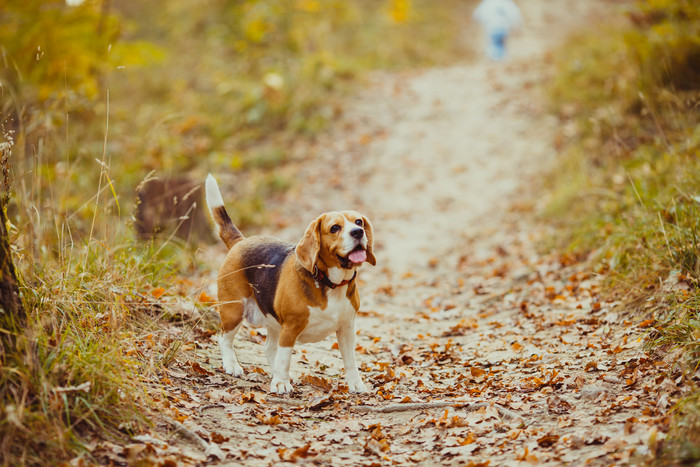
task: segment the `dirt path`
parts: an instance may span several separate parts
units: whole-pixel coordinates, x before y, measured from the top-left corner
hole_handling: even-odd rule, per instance
[[[285,460],[326,465],[452,464],[493,465],[532,463],[611,465],[647,454],[649,436],[666,426],[665,413],[676,384],[647,359],[641,348],[640,328],[627,322],[613,304],[599,302],[596,277],[572,259],[539,255],[531,245],[545,233],[533,223],[532,179],[556,156],[551,146],[555,122],[545,115],[536,84],[542,79],[547,48],[583,18],[605,7],[601,2],[523,1],[526,30],[511,47],[512,58],[506,63],[477,62],[462,66],[398,75],[379,75],[348,112],[349,116],[326,141],[319,142],[317,158],[298,164],[299,188],[276,207],[280,228],[274,234],[290,240],[299,238],[308,221],[322,211],[349,208],[361,210],[374,222],[378,266],[360,272],[362,307],[358,321],[358,358],[370,395],[351,395],[344,392],[342,363],[333,339],[297,347],[291,368],[296,390],[288,399],[268,396],[269,373],[262,349],[263,336],[248,329],[237,342],[238,357],[248,373],[243,381],[224,375],[214,337],[206,333],[197,336],[163,379],[171,408],[169,416],[183,423],[157,426],[158,440],[141,437],[161,459],[171,456],[196,462],[269,465]]]

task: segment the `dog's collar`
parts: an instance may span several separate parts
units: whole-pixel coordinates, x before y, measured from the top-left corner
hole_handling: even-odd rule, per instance
[[[317,287],[319,287],[319,282],[329,288],[332,289],[346,285],[353,281],[356,277],[357,273],[356,269],[352,277],[348,280],[344,280],[340,283],[336,284],[329,279],[328,276],[318,269],[315,265],[312,275],[315,281]]]

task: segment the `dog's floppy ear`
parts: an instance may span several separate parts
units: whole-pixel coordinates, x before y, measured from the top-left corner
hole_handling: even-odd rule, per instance
[[[309,224],[302,238],[295,248],[296,257],[302,266],[310,272],[314,274],[314,269],[318,260],[321,246],[321,227],[323,216],[320,216]]]
[[[362,219],[366,237],[367,237],[367,245],[366,249],[367,255],[367,262],[372,265],[376,265],[376,259],[373,253],[373,245],[374,239],[373,230],[372,226],[370,222],[367,218],[363,216]]]

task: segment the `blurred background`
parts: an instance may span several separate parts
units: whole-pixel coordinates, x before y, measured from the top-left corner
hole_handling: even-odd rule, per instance
[[[16,194],[9,209],[11,222],[34,230],[17,244],[34,252],[93,234],[96,227],[106,228],[105,239],[113,236],[122,223],[133,223],[142,238],[173,228],[152,219],[172,217],[162,222],[178,222],[191,206],[172,207],[177,216],[162,212],[163,207],[143,206],[139,213],[137,189],[147,188],[148,198],[198,199],[197,185],[208,171],[226,175],[237,188],[231,214],[243,227],[265,223],[264,200],[287,189],[294,176],[283,169],[288,160],[309,157],[306,151],[293,148],[313,140],[330,122],[344,113],[341,98],[362,83],[368,71],[445,64],[471,56],[463,26],[468,21],[475,1],[388,0],[297,1],[229,0],[138,2],[119,0],[29,0],[21,2],[4,2],[0,23],[3,139],[14,143],[12,160],[5,160],[6,182]],[[185,225],[179,236],[208,235],[208,224]],[[95,210],[120,222],[94,223]]]

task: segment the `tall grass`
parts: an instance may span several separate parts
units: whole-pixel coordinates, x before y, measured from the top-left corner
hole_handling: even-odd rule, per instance
[[[651,312],[656,320],[649,344],[653,349],[681,349],[679,364],[687,375],[693,375],[700,364],[697,342],[700,335],[700,179],[696,176],[700,168],[700,40],[700,6],[695,2],[667,0],[646,0],[638,3],[608,29],[576,38],[564,48],[558,60],[558,69],[551,88],[553,107],[561,119],[562,162],[554,175],[551,187],[554,194],[547,213],[548,218],[560,224],[559,246],[590,255],[597,271],[609,277],[610,291],[627,299],[630,304],[656,303],[651,307],[630,306],[630,312],[645,320]],[[678,403],[672,437],[661,457],[667,460],[698,460],[700,441],[697,435],[700,424],[697,390],[694,386],[694,395]],[[686,384],[694,385],[692,378],[686,378]]]
[[[78,226],[59,206],[48,204],[40,193],[20,189],[16,191],[26,205],[20,223],[11,227],[15,259],[21,283],[20,290],[28,318],[15,353],[10,351],[0,374],[0,457],[5,465],[31,464],[48,465],[77,452],[89,435],[100,432],[102,437],[116,437],[135,432],[148,422],[149,382],[160,365],[158,356],[151,354],[144,336],[162,329],[161,319],[149,291],[168,281],[176,266],[172,249],[137,244],[125,224],[114,221],[117,216],[104,207],[118,200],[107,201],[96,194],[85,201],[92,204],[93,219]],[[49,186],[59,198],[64,187],[61,183],[37,183],[33,186]]]

